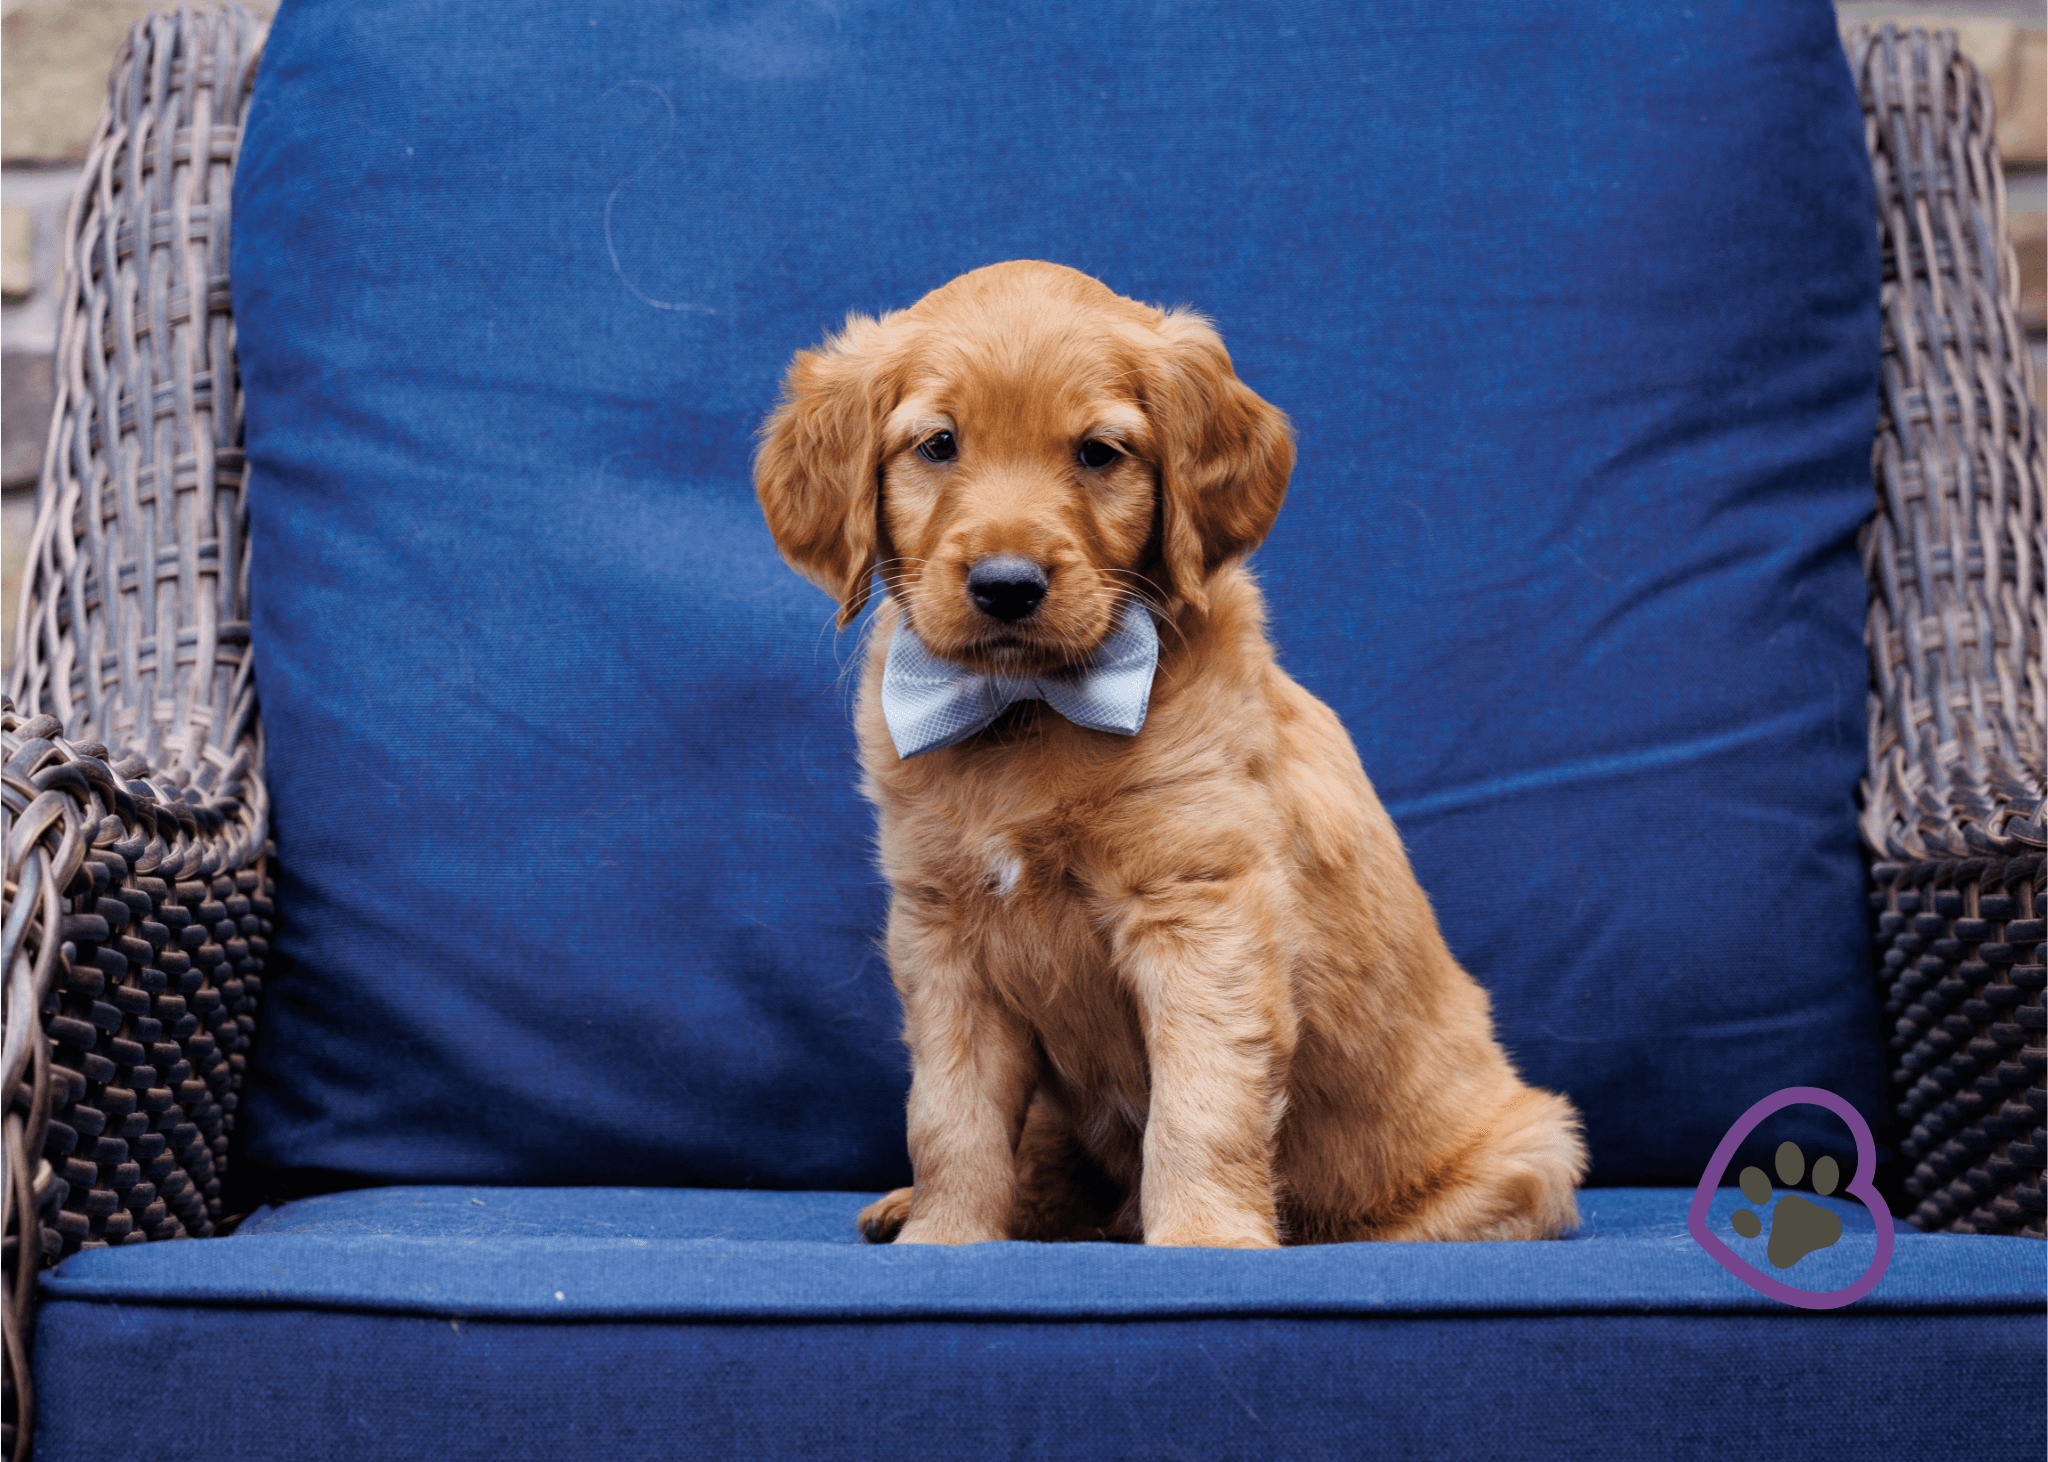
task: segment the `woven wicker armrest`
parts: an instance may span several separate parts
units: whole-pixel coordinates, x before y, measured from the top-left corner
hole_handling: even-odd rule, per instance
[[[1859,30],[1847,42],[1865,108],[1883,235],[1883,393],[1874,461],[1878,506],[1861,542],[1873,594],[1866,634],[1872,665],[1869,768],[1862,790],[1861,831],[1874,859],[1872,897],[1902,1152],[1915,1166],[1905,1183],[1919,1227],[2043,1236],[2044,1060],[2042,939],[2048,699],[2044,650],[2043,428],[2016,308],[2017,287],[1989,89],[1946,32],[1899,31]]]
[[[80,1247],[212,1233],[271,925],[266,792],[247,631],[247,545],[240,398],[228,288],[229,186],[262,27],[249,11],[208,9],[155,16],[136,25],[116,59],[107,104],[67,220],[55,396],[0,734],[5,854],[4,1113],[5,1451],[25,1458],[34,1428],[27,1353],[37,1270]]]

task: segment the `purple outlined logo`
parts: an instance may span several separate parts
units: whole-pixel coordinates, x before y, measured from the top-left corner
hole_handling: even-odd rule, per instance
[[[1892,1256],[1895,1236],[1889,1209],[1873,1185],[1876,1145],[1867,1123],[1851,1105],[1828,1090],[1814,1087],[1789,1087],[1761,1099],[1744,1113],[1721,1140],[1696,1191],[1686,1222],[1692,1238],[1724,1269],[1763,1295],[1804,1309],[1823,1310],[1845,1307],[1869,1292],[1882,1277]],[[1855,1282],[1841,1289],[1819,1293],[1797,1289],[1765,1274],[1733,1251],[1709,1228],[1707,1211],[1738,1145],[1766,1118],[1788,1106],[1814,1104],[1837,1114],[1849,1127],[1856,1143],[1855,1178],[1844,1191],[1862,1202],[1876,1223],[1876,1249],[1871,1265]],[[1799,1202],[1801,1215],[1810,1210],[1834,1221],[1834,1236],[1795,1242],[1792,1258],[1783,1258],[1775,1223],[1770,1256],[1773,1263],[1785,1268],[1811,1250],[1832,1244],[1840,1231],[1838,1217],[1793,1195],[1780,1200],[1781,1204]],[[1784,1180],[1795,1184],[1804,1172],[1804,1157],[1793,1143],[1781,1146],[1777,1169]],[[1759,1170],[1746,1168],[1741,1182],[1746,1196],[1754,1202],[1768,1201],[1770,1186]],[[1833,1160],[1824,1158],[1815,1164],[1816,1191],[1826,1196],[1837,1182]],[[1753,1214],[1745,1213],[1759,1232],[1762,1227]]]

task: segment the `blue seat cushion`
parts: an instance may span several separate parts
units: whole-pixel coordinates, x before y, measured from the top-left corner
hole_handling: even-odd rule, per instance
[[[885,911],[848,725],[857,641],[832,635],[828,601],[779,563],[753,499],[749,453],[787,360],[855,310],[888,310],[991,260],[1037,256],[1082,268],[1126,294],[1212,314],[1246,380],[1299,428],[1299,467],[1277,529],[1257,557],[1283,665],[1339,712],[1406,839],[1454,950],[1492,992],[1503,1038],[1528,1078],[1580,1104],[1599,1180],[1691,1183],[1737,1114],[1782,1086],[1824,1086],[1878,1117],[1881,1055],[1853,818],[1867,682],[1855,532],[1871,501],[1879,268],[1863,122],[1824,0],[1566,0],[1547,6],[1196,1],[1165,12],[1088,3],[700,4],[306,0],[285,5],[272,31],[236,176],[232,275],[251,465],[253,631],[281,872],[279,953],[244,1106],[248,1162],[280,1191],[370,1181],[882,1188],[907,1178],[896,1001],[876,943]]]
[[[1262,1253],[1006,1243],[958,1249],[868,1247],[855,1241],[853,1215],[870,1194],[407,1187],[325,1195],[257,1213],[229,1240],[87,1251],[45,1277],[36,1351],[40,1462],[289,1456],[539,1458],[636,1446],[655,1455],[901,1456],[1588,1457],[1773,1455],[1787,1434],[1811,1457],[2039,1455],[2048,1248],[2029,1240],[1898,1232],[1893,1260],[1875,1290],[1840,1312],[1794,1311],[1727,1276],[1685,1233],[1688,1190],[1592,1190],[1578,1235],[1552,1244],[1352,1244]],[[1875,1236],[1861,1206],[1820,1200],[1845,1218],[1842,1240],[1787,1270],[1803,1288],[1839,1288],[1870,1262]],[[236,1385],[175,1416],[108,1400],[107,1376],[129,1397],[179,1394],[197,1357]],[[1728,1219],[1742,1195],[1730,1188],[1713,1201],[1713,1228],[1740,1249]]]

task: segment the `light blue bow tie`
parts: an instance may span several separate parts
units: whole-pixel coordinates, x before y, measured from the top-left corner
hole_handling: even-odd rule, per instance
[[[932,654],[905,621],[900,621],[888,649],[881,689],[882,712],[899,756],[904,759],[952,745],[982,730],[1018,700],[1042,699],[1067,720],[1088,729],[1135,736],[1144,723],[1159,650],[1158,636],[1149,612],[1135,600],[1126,602],[1117,622],[1089,665],[1052,674],[1021,677],[984,675]]]

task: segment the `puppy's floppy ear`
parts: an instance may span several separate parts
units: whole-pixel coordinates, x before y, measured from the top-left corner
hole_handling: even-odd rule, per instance
[[[1189,309],[1166,310],[1152,330],[1139,373],[1158,446],[1161,495],[1160,570],[1169,594],[1206,609],[1205,581],[1222,565],[1251,551],[1268,533],[1281,506],[1294,459],[1293,435],[1286,416],[1239,381],[1219,336],[1206,319]]]
[[[754,465],[756,493],[779,551],[792,566],[839,601],[838,625],[847,626],[867,602],[877,554],[878,480],[884,415],[893,407],[896,369],[889,347],[891,316],[878,320],[852,314],[843,330],[815,350],[798,351],[785,376],[782,398],[763,426]]]

